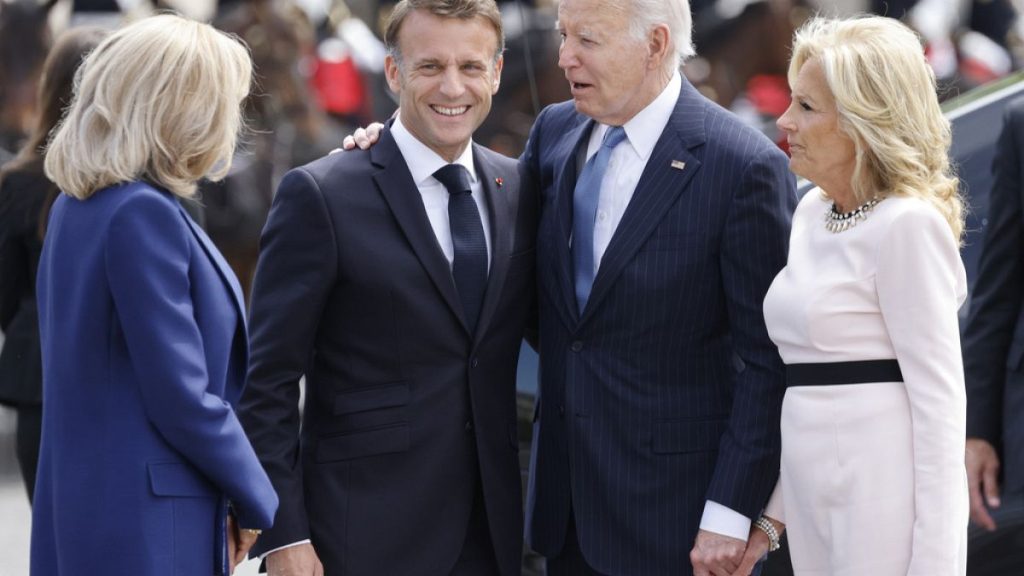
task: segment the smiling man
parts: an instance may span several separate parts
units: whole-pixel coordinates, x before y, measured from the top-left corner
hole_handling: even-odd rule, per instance
[[[373,150],[329,156],[290,172],[281,183],[264,234],[251,307],[252,358],[241,419],[282,501],[275,524],[260,540],[270,575],[433,575],[482,576],[519,574],[522,539],[522,515],[515,400],[515,371],[524,325],[534,297],[536,206],[525,196],[520,200],[516,162],[471,143],[472,134],[488,114],[502,68],[503,38],[499,12],[493,0],[404,0],[396,6],[387,29],[386,80],[400,98],[401,112]],[[299,378],[306,376],[305,409],[300,433]]]

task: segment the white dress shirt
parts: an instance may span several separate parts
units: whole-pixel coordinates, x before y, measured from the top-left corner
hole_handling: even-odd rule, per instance
[[[627,139],[612,152],[602,183],[596,214],[593,240],[595,275],[604,254],[628,206],[648,160],[672,114],[681,90],[681,78],[677,72],[659,96],[623,126]],[[587,160],[598,152],[609,126],[597,123],[592,131],[587,150]]]
[[[440,247],[451,266],[454,258],[454,251],[449,222],[448,204],[449,192],[432,174],[449,163],[411,134],[398,117],[391,128],[391,132],[419,191],[429,220]],[[491,259],[491,234],[488,208],[482,185],[475,171],[471,142],[454,163],[464,166],[470,174],[472,195],[480,214],[486,242],[489,266]]]
[[[681,91],[681,77],[677,71],[658,97],[623,126],[628,138],[612,152],[601,186],[596,216],[593,240],[595,276],[605,252],[632,198],[647,163],[673,112]],[[704,530],[721,534],[746,541],[749,534],[751,519],[721,504],[708,500],[705,506],[700,526]],[[609,126],[597,123],[591,133],[587,150],[587,160],[598,152]]]

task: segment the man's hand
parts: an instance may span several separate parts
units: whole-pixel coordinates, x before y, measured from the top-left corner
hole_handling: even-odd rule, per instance
[[[363,150],[368,149],[379,140],[380,134],[384,126],[383,124],[375,122],[365,128],[357,128],[354,134],[345,137],[343,141],[343,150],[352,150],[357,146]]]
[[[741,540],[711,532],[703,530],[699,530],[694,546],[690,554],[691,563],[694,569],[694,576],[731,576],[736,570],[744,554],[747,544]]]
[[[998,508],[1000,504],[998,477],[1000,466],[1000,460],[993,446],[986,440],[975,438],[967,438],[966,443],[966,455],[965,459],[968,478],[970,502],[970,519],[989,531],[994,531],[998,527],[986,508]]]
[[[770,542],[766,533],[756,526],[752,525],[748,539],[747,546],[742,559],[733,576],[750,576],[757,563],[769,550],[770,546]],[[775,527],[780,537],[785,529],[785,525],[773,519],[767,518]]]
[[[324,576],[324,569],[310,542],[285,548],[271,553],[266,558],[267,576]]]

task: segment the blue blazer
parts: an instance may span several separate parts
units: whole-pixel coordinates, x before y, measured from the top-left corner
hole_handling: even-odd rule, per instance
[[[601,261],[586,308],[579,315],[574,295],[570,241],[573,191],[593,121],[575,111],[571,101],[549,107],[537,118],[522,160],[542,195],[538,256],[540,324],[540,398],[536,413],[527,514],[527,536],[534,549],[548,557],[557,556],[564,543],[570,510],[574,513],[581,549],[590,566],[607,575],[691,574],[689,556],[707,499],[753,518],[760,513],[777,479],[780,451],[779,421],[784,385],[782,363],[766,331],[762,311],[763,296],[786,259],[791,215],[796,203],[795,188],[785,155],[770,141],[703,97],[685,79],[676,107],[649,160],[630,203]]]
[[[32,575],[182,575],[225,573],[224,517],[229,499],[243,528],[269,528],[278,500],[232,409],[241,393],[247,364],[247,343],[242,302],[237,281],[209,240],[170,194],[145,183],[135,182],[103,189],[84,202],[62,195],[52,209],[39,270],[37,287],[44,377],[43,433],[32,525],[31,568]]]

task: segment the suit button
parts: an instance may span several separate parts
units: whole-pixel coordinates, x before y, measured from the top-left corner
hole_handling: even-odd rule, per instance
[[[471,367],[475,368],[478,366],[479,362],[478,358],[476,358],[474,357],[471,362]]]
[[[464,428],[467,433],[472,432],[473,428],[473,426],[472,421],[468,420],[466,420]]]
[[[560,405],[558,409],[559,415],[560,417],[564,417],[565,411],[565,407],[564,405]]]
[[[578,341],[573,341],[571,345],[571,350],[574,352],[579,352],[583,349],[583,345],[582,341],[576,340]]]

